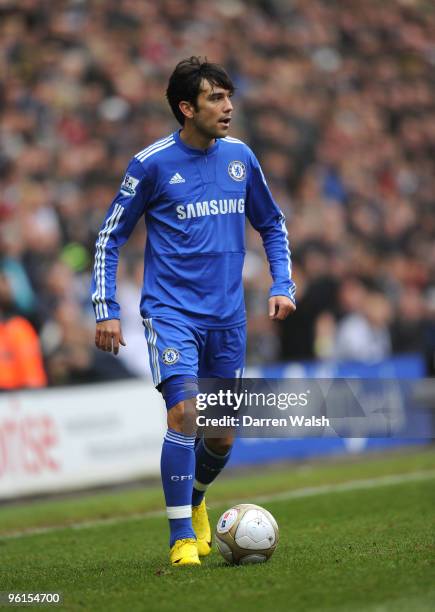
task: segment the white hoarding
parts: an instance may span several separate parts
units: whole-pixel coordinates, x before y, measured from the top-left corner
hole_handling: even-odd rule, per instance
[[[166,412],[162,398],[149,382],[129,381],[105,384],[0,394],[0,499],[12,498],[24,495],[44,493],[126,481],[139,477],[159,474],[161,444],[166,428]]]

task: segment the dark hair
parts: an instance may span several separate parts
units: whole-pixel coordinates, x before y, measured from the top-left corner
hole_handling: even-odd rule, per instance
[[[179,108],[180,101],[189,101],[196,109],[197,98],[200,92],[201,83],[204,78],[212,85],[221,87],[233,93],[235,88],[230,78],[223,67],[217,64],[209,63],[206,58],[193,56],[179,62],[175,68],[169,80],[166,96],[173,113],[179,123],[184,126],[185,117]]]

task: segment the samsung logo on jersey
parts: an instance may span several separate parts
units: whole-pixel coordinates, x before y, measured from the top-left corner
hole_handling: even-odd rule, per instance
[[[242,198],[238,199],[226,199],[214,200],[192,203],[185,205],[178,205],[176,208],[178,219],[183,220],[198,217],[222,214],[232,214],[236,213],[243,214],[245,210],[245,200]]]

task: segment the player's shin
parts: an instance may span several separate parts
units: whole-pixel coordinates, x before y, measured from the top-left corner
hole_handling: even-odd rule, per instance
[[[195,455],[194,448],[195,436],[183,434],[169,428],[163,441],[161,460],[161,474],[170,529],[170,546],[172,547],[175,541],[186,538],[196,538],[192,526],[192,509],[191,504],[194,474],[195,470]]]

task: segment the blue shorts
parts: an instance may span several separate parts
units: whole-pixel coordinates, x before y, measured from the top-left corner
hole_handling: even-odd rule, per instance
[[[154,384],[158,388],[164,380],[175,375],[186,375],[201,378],[238,378],[242,377],[245,361],[246,339],[246,325],[236,327],[228,329],[207,329],[201,328],[186,320],[162,318],[149,318],[143,320],[145,335],[148,344],[149,358]]]

